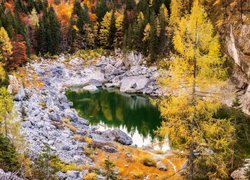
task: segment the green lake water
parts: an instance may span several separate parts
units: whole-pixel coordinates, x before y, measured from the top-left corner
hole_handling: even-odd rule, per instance
[[[111,129],[116,128],[120,129],[128,134],[133,140],[133,144],[140,147],[145,146],[149,146],[154,147],[154,149],[168,150],[169,148],[167,140],[164,142],[160,142],[155,136],[154,132],[161,124],[162,119],[161,119],[159,110],[154,106],[150,102],[148,98],[142,96],[125,94],[115,90],[100,89],[100,90],[94,92],[84,91],[77,92],[73,91],[68,91],[66,94],[70,101],[72,101],[74,105],[73,106],[78,112],[80,116],[88,120],[91,125],[100,125],[100,130]]]

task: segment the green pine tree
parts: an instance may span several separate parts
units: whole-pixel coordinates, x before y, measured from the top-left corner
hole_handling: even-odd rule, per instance
[[[116,30],[116,21],[115,14],[115,10],[112,11],[110,26],[109,29],[109,34],[108,41],[110,50],[111,49],[114,47],[115,36]]]

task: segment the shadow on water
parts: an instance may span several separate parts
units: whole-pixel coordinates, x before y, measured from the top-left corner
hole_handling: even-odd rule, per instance
[[[162,120],[158,108],[154,106],[150,103],[148,98],[142,96],[125,94],[115,90],[100,89],[100,90],[94,92],[84,91],[77,92],[71,91],[67,91],[67,96],[73,103],[75,108],[78,112],[81,117],[88,119],[91,125],[95,125],[100,124],[107,128],[118,128],[124,131],[130,135],[135,143],[140,146],[145,145],[149,145],[148,142],[154,143],[155,137],[154,131],[160,126]]]

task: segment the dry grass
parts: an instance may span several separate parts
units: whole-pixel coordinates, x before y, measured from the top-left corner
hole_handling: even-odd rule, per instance
[[[91,173],[87,174],[84,178],[84,180],[96,180],[97,175],[94,173]]]
[[[73,137],[74,140],[84,142],[85,140],[85,139],[82,135],[78,134],[75,134]]]
[[[107,156],[109,156],[111,161],[112,161],[119,170],[119,178],[122,179],[126,178],[129,179],[142,179],[146,177],[151,180],[162,179],[174,179],[178,180],[183,178],[177,176],[169,177],[175,173],[175,171],[173,167],[169,162],[170,161],[176,166],[176,170],[178,171],[183,163],[184,163],[185,159],[177,156],[173,154],[169,155],[161,160],[166,166],[168,170],[169,171],[161,171],[154,167],[145,166],[142,160],[145,159],[152,161],[153,157],[149,153],[138,148],[129,147],[118,145],[117,144],[118,153],[109,153],[99,150],[97,150],[98,153],[94,158],[95,161],[100,167],[103,159],[107,158]],[[131,153],[132,157],[127,155],[127,153]]]
[[[70,120],[67,118],[63,118],[63,126],[69,128],[72,132],[76,132],[77,130],[77,128],[71,124]],[[73,138],[74,138],[74,137],[73,136]]]
[[[78,129],[74,126],[70,124],[64,123],[64,126],[68,128],[73,132],[76,132],[77,130]]]
[[[32,88],[39,89],[43,88],[43,83],[41,79],[36,73],[32,72],[28,72],[23,68],[19,68],[16,73],[17,77],[18,78],[20,79],[22,83],[25,88]],[[26,78],[28,77],[32,78],[30,79]]]

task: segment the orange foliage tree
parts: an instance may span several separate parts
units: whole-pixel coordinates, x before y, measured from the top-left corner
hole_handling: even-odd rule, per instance
[[[13,1],[8,1],[10,2],[5,2],[4,4],[5,8],[10,10],[11,14],[14,15],[14,8],[15,6]]]
[[[69,20],[70,20],[73,8],[73,4],[65,2],[61,2],[61,3],[57,5],[53,5],[54,10],[55,10],[58,17],[58,19],[61,23],[62,26],[67,26],[69,24]]]
[[[11,50],[13,51],[11,60],[9,62],[8,67],[12,69],[22,65],[23,64],[27,61],[26,46],[26,44],[24,40],[22,35],[18,34],[17,33],[15,40],[13,41],[12,42],[13,49]]]

